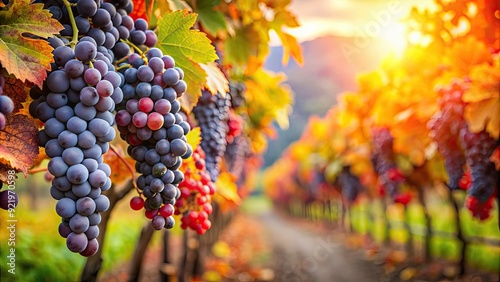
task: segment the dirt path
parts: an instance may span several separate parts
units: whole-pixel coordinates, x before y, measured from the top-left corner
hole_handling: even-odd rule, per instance
[[[272,281],[285,281],[290,282],[301,281],[334,282],[338,281],[347,282],[359,282],[382,281],[380,273],[381,269],[372,263],[362,260],[361,255],[357,252],[347,249],[331,234],[311,230],[295,224],[291,221],[283,217],[272,212],[258,216],[266,231],[266,238],[273,247],[275,279]]]

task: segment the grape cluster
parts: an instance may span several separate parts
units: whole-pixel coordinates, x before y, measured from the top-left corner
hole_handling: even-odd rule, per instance
[[[244,83],[240,82],[230,81],[229,83],[229,87],[230,91],[229,93],[231,97],[231,106],[233,109],[237,109],[244,105],[245,103],[245,99],[244,95],[245,91],[245,87]]]
[[[448,175],[448,187],[451,189],[458,189],[460,180],[464,172],[464,166],[466,162],[464,153],[461,148],[459,135],[461,130],[465,126],[465,122],[463,115],[465,104],[462,100],[462,96],[464,91],[463,85],[457,81],[446,87],[442,87],[437,90],[441,94],[440,105],[440,110],[430,120],[428,126],[430,129],[430,137],[436,142],[439,151],[443,156],[445,160],[445,168]]]
[[[165,55],[157,48],[150,48],[143,57],[135,53],[129,56],[128,62],[132,67],[123,70],[125,83],[122,87],[124,98],[123,102],[117,107],[118,111],[115,118],[122,139],[129,143],[128,153],[136,162],[136,171],[142,174],[137,179],[137,185],[145,199],[139,196],[132,199],[131,207],[136,210],[144,208],[146,217],[152,220],[152,224],[155,229],[170,228],[174,226],[173,211],[173,206],[180,193],[177,185],[184,179],[184,175],[179,169],[182,163],[182,158],[190,157],[192,153],[192,148],[187,142],[185,135],[190,131],[190,126],[180,113],[180,102],[176,99],[181,97],[186,90],[187,86],[183,79],[184,74],[181,68],[175,67],[175,61],[171,56]]]
[[[230,95],[222,95],[219,93],[213,96],[210,92],[203,90],[202,95],[199,99],[197,105],[193,108],[193,112],[201,129],[201,138],[202,136],[201,146],[206,155],[206,167],[210,174],[211,179],[214,183],[216,181],[220,172],[220,163],[224,155],[227,145],[226,136],[229,130],[228,125],[229,115],[229,111],[231,104]]]
[[[192,155],[193,156],[183,163],[182,167],[185,172],[185,179],[179,184],[180,192],[180,198],[176,201],[175,206],[176,207],[175,214],[182,214],[181,221],[181,228],[185,229],[189,227],[194,230],[199,234],[203,234],[211,227],[211,223],[208,217],[212,212],[211,197],[215,192],[215,184],[211,181],[210,176],[206,168],[204,159],[205,155],[201,147],[199,145]]]
[[[397,196],[399,183],[403,181],[404,179],[400,170],[396,166],[394,162],[393,141],[392,135],[389,129],[385,127],[378,127],[373,130],[372,135],[372,147],[373,149],[371,159],[374,168],[383,186],[388,190],[390,195],[393,197]]]
[[[0,72],[0,130],[4,129],[6,125],[6,115],[8,115],[13,112],[14,108],[14,104],[11,98],[5,95],[3,95],[3,91],[5,84],[5,77]]]
[[[493,195],[488,198],[485,202],[481,202],[478,198],[470,195],[468,195],[466,199],[465,204],[466,208],[470,210],[474,218],[475,217],[481,219],[479,220],[484,220],[490,217],[491,213],[492,208],[493,210],[495,196]]]
[[[467,128],[463,128],[460,135],[466,152],[466,160],[471,172],[471,176],[472,184],[468,191],[469,195],[478,199],[482,203],[486,202],[493,195],[496,190],[498,173],[497,175],[494,164],[489,160],[497,145],[497,141],[485,131],[474,133],[470,132]]]
[[[340,173],[339,172],[338,179],[337,178],[338,183],[342,189],[342,193],[346,199],[350,202],[354,202],[356,199],[359,193],[363,190],[363,186],[360,182],[359,178],[351,173],[349,167],[344,167]]]
[[[97,237],[99,233],[100,212],[106,211],[110,204],[108,198],[100,193],[111,188],[110,171],[109,165],[103,163],[103,154],[109,150],[109,142],[115,138],[116,133],[113,127],[115,103],[120,103],[123,97],[120,87],[123,80],[119,74],[113,71],[113,67],[105,55],[97,51],[97,45],[91,37],[82,37],[73,51],[70,47],[59,53],[56,48],[53,54],[58,68],[49,74],[42,89],[33,87],[29,93],[34,100],[30,105],[30,114],[45,123],[38,136],[40,146],[45,147],[45,152],[51,159],[48,164],[48,171],[54,176],[50,192],[53,198],[57,200],[56,211],[63,220],[59,227],[59,234],[66,239],[68,249],[84,256],[92,256],[98,249]]]
[[[224,157],[228,170],[232,174],[239,180],[244,173],[245,160],[251,155],[251,150],[249,141],[248,136],[244,134],[240,134],[234,138],[233,142],[228,143]]]

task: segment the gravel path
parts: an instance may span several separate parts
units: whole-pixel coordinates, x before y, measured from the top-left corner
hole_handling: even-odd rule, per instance
[[[303,226],[299,226],[277,214],[270,212],[263,215],[259,218],[266,231],[266,238],[273,247],[274,263],[273,267],[275,276],[273,281],[285,281],[290,282],[301,281],[334,282],[338,281],[343,282],[360,282],[383,281],[380,274],[381,269],[372,263],[367,261],[363,261],[359,252],[346,249],[333,235],[316,231],[309,230]]]

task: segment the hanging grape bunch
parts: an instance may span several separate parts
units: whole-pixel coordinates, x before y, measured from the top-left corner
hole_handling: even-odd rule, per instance
[[[152,221],[153,229],[172,228],[175,222],[173,216],[175,200],[180,196],[178,185],[185,177],[179,169],[182,163],[182,158],[191,157],[192,149],[184,136],[190,131],[190,127],[179,112],[181,107],[179,100],[188,87],[183,80],[184,74],[182,70],[175,66],[175,61],[171,56],[165,55],[157,48],[151,48],[144,52],[128,54],[128,50],[123,46],[119,45],[114,48],[124,48],[120,55],[129,58],[119,66],[124,77],[125,83],[122,87],[124,98],[123,102],[119,105],[116,120],[121,137],[129,144],[128,150],[129,154],[136,162],[135,169],[141,174],[138,178],[136,184],[140,194],[132,199],[130,204],[133,210],[145,209],[145,216]],[[137,19],[130,34],[130,41],[135,46],[143,44],[150,45],[156,44],[156,39],[145,20]]]
[[[201,138],[202,136],[201,146],[206,155],[206,168],[209,172],[212,180],[214,183],[216,181],[220,172],[220,163],[225,153],[227,144],[226,137],[229,130],[228,124],[229,116],[229,111],[231,103],[230,95],[223,95],[217,92],[217,95],[213,95],[209,92],[204,90],[201,97],[200,97],[197,105],[193,108],[193,112],[198,122],[201,129]]]

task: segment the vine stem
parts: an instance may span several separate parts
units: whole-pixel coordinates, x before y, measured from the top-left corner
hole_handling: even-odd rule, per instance
[[[134,172],[134,170],[130,165],[123,157],[120,153],[119,155],[117,148],[114,145],[110,144],[110,149],[126,166],[132,175],[133,180],[132,183],[133,186],[139,195],[143,194],[142,193],[137,186],[136,176]]]
[[[79,33],[74,16],[73,14],[71,5],[68,0],[62,0],[67,9],[73,32],[73,35],[72,40],[70,43],[71,48],[74,49],[78,41],[78,35]]]
[[[129,64],[123,64],[125,65],[118,66],[116,67],[116,71],[118,71],[125,68],[129,68],[132,66]]]
[[[145,53],[147,52],[144,52],[137,46],[133,43],[128,40],[120,39],[120,41],[129,45],[130,46],[140,54],[141,58],[144,58],[146,61],[147,63],[147,58],[145,57]]]
[[[29,171],[30,174],[34,174],[39,172],[43,172],[48,170],[47,167],[41,167],[39,168],[33,169]]]

